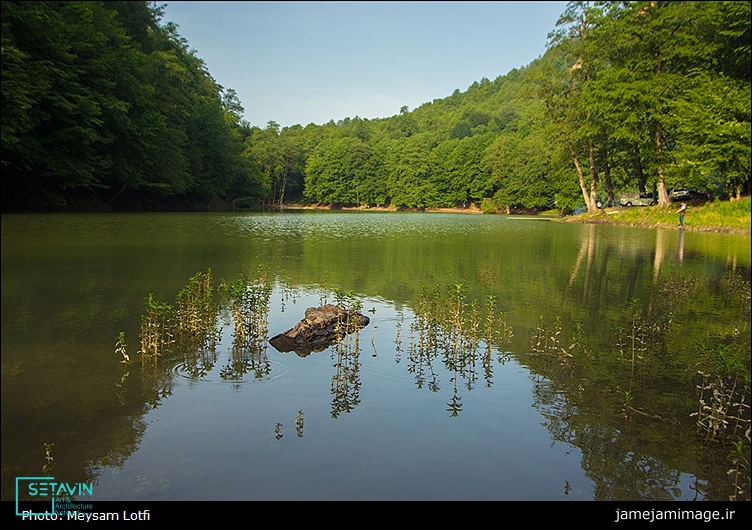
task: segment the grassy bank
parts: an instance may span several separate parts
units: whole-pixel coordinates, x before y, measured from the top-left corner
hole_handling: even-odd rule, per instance
[[[714,201],[703,204],[689,204],[685,219],[685,230],[743,233],[749,234],[751,221],[750,208],[751,200],[749,196],[736,201]],[[564,217],[562,221],[571,222],[598,223],[645,227],[657,227],[673,229],[679,229],[678,209],[680,204],[673,204],[666,207],[653,206],[649,207],[606,208],[594,214],[586,213]]]

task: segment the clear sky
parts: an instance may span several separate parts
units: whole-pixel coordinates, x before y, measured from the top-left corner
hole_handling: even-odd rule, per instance
[[[396,115],[404,105],[413,110],[426,102],[449,97],[457,88],[463,93],[474,82],[486,78],[492,81],[513,69],[526,66],[545,52],[548,32],[553,31],[568,2],[539,1],[517,2],[426,1],[348,2],[222,2],[166,1],[163,21],[178,24],[178,32],[205,63],[212,76],[222,86],[236,91],[250,123],[263,128],[272,120],[283,126],[317,124],[348,117],[381,118]]]

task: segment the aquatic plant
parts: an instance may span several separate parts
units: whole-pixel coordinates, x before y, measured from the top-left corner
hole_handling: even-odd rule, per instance
[[[443,289],[439,284],[430,288],[424,285],[416,303],[415,320],[411,325],[408,371],[414,374],[419,388],[428,383],[430,389],[435,392],[439,390],[438,376],[433,367],[434,360],[440,358],[445,367],[451,374],[450,379],[453,389],[453,396],[447,407],[452,416],[458,415],[462,409],[461,398],[458,393],[458,385],[461,380],[470,391],[478,380],[481,369],[487,386],[491,386],[494,345],[506,346],[513,335],[506,313],[496,313],[496,299],[490,295],[483,309],[478,299],[468,300],[465,286],[461,284],[451,284]]]
[[[634,411],[632,404],[634,395],[635,375],[638,360],[642,359],[644,354],[647,350],[647,327],[641,319],[641,315],[634,302],[630,316],[630,323],[628,327],[620,333],[619,347],[622,358],[628,358],[630,365],[630,371],[628,389],[624,393],[625,397],[623,407],[626,416],[629,411]]]
[[[751,500],[750,493],[752,490],[750,487],[749,462],[749,447],[742,440],[732,441],[732,450],[729,456],[733,467],[729,470],[728,474],[733,477],[733,493],[729,496],[729,500],[733,501],[742,500]],[[746,474],[746,484],[744,479]]]
[[[280,306],[280,311],[285,313],[287,301],[291,301],[294,305],[296,303],[300,293],[300,287],[295,281],[285,276],[284,271],[280,271],[278,275],[278,280],[277,282],[281,293]]]
[[[548,328],[545,324],[545,317],[541,315],[535,331],[531,337],[530,350],[535,353],[542,354],[557,354],[562,351],[560,337],[562,325],[560,317],[556,317],[552,328]]]
[[[257,380],[271,373],[271,365],[266,354],[269,308],[272,291],[267,268],[261,265],[255,278],[247,278],[242,275],[237,281],[230,283],[223,281],[219,288],[225,303],[229,310],[234,328],[233,335],[232,354],[228,362],[220,371],[220,378],[227,380],[241,380],[246,373],[253,372]]]
[[[377,355],[377,350],[375,344],[375,342],[376,334],[378,330],[378,326],[374,326],[374,332],[371,339],[371,342],[374,352],[371,356],[376,357]]]
[[[223,294],[225,302],[229,307],[234,327],[234,347],[257,350],[263,347],[268,329],[268,321],[269,307],[272,291],[266,267],[260,267],[256,278],[247,278],[243,276],[233,283],[222,282],[219,291]]]
[[[183,359],[183,369],[194,378],[204,377],[215,365],[217,358],[216,348],[222,331],[218,326],[219,303],[215,302],[213,280],[211,269],[193,275],[176,296],[176,309],[173,316],[176,333],[176,353]]]
[[[749,396],[749,381],[745,381],[743,375],[739,372],[725,376],[720,374],[712,375],[701,371],[697,373],[702,377],[702,381],[697,387],[700,391],[698,411],[690,415],[697,417],[697,426],[700,432],[710,439],[715,440],[723,438],[738,439],[742,437],[750,439]]]
[[[402,327],[404,323],[404,315],[400,310],[399,314],[400,318],[395,324],[396,328],[395,341],[395,363],[399,364],[401,362],[401,358],[403,350],[402,345]]]
[[[726,272],[720,277],[719,284],[720,288],[726,298],[731,304],[735,304],[740,314],[740,318],[745,324],[749,324],[750,320],[750,311],[751,305],[750,300],[752,296],[752,290],[750,286],[750,282],[742,278],[741,274],[732,272]]]
[[[125,331],[120,331],[115,346],[115,353],[120,355],[122,358],[121,363],[127,363],[131,361],[126,351],[127,345],[125,339]]]
[[[53,456],[52,455],[52,449],[56,443],[44,443],[44,453],[45,451],[44,463],[42,467],[42,471],[48,476],[55,470],[56,464]]]
[[[214,350],[218,340],[219,332],[216,325],[218,312],[218,306],[214,300],[211,268],[204,272],[200,272],[189,279],[185,287],[178,293],[176,301],[175,322],[177,337],[181,351],[195,351]]]
[[[184,369],[194,378],[203,377],[213,368],[217,357],[216,349],[222,331],[218,324],[221,304],[215,300],[211,269],[192,276],[177,295],[175,306],[156,301],[151,293],[147,296],[140,332],[142,363],[147,360],[155,361],[173,349],[182,356]],[[235,325],[233,357],[220,374],[223,378],[237,379],[251,369],[257,369],[259,376],[269,373],[268,359],[248,357],[264,351],[266,344],[269,299],[272,291],[264,268],[262,267],[256,280],[247,280],[242,277],[236,282],[229,284],[223,280],[217,290],[223,295]],[[124,354],[124,334],[121,334],[115,350]]]
[[[622,411],[626,419],[632,412],[656,419],[663,419],[657,414],[635,407],[635,401],[637,397],[640,384],[648,370],[649,365],[658,352],[663,351],[666,339],[666,335],[670,329],[670,320],[663,314],[659,318],[644,316],[637,300],[631,300],[627,320],[627,325],[619,329],[617,342],[621,360],[628,362],[629,370],[627,388],[624,392],[624,401],[622,405]]]
[[[145,311],[141,318],[140,339],[141,347],[139,351],[141,355],[142,363],[147,360],[154,361],[169,350],[171,345],[175,342],[172,317],[173,307],[168,304],[155,300],[153,294],[151,292],[145,300]]]
[[[510,354],[508,350],[514,335],[508,316],[507,312],[503,312],[498,315],[498,321],[496,331],[493,335],[495,341],[497,341],[498,361],[502,363],[506,362],[508,359]]]
[[[337,343],[332,356],[334,363],[335,373],[331,379],[332,406],[331,413],[332,417],[336,418],[342,413],[349,413],[360,404],[360,348],[359,335],[357,330],[350,335],[346,335]]]
[[[304,424],[303,411],[299,410],[296,416],[295,422],[296,428],[296,433],[299,438],[302,438],[304,434]]]
[[[730,448],[729,456],[730,468],[727,473],[733,480],[733,493],[729,495],[729,500],[750,500],[749,454],[750,450],[750,386],[749,377],[737,367],[726,372],[713,375],[702,371],[698,372],[702,379],[697,386],[700,392],[698,400],[699,406],[698,410],[690,415],[696,417],[697,432],[710,442],[725,444]],[[718,350],[725,350],[724,345]]]
[[[338,331],[338,335],[345,337],[352,333],[357,333],[360,328],[356,323],[354,319],[358,317],[357,313],[361,313],[363,306],[362,302],[352,290],[345,292],[336,288],[334,290],[335,305],[344,311],[339,313]]]

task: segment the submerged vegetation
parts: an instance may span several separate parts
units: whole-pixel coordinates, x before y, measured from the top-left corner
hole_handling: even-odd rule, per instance
[[[408,354],[410,372],[414,374],[418,388],[422,388],[426,382],[433,392],[440,386],[432,363],[437,358],[452,375],[454,395],[449,409],[454,417],[462,410],[457,392],[457,383],[462,379],[468,390],[472,390],[482,371],[486,384],[492,385],[493,350],[497,350],[499,361],[503,358],[513,335],[505,313],[496,314],[496,300],[490,296],[482,309],[477,300],[468,301],[465,287],[461,283],[444,288],[438,285],[432,288],[424,287],[416,304],[415,320],[411,327]]]
[[[414,305],[407,348],[407,372],[413,376],[417,388],[437,393],[447,384],[452,392],[446,407],[451,418],[463,414],[462,392],[472,392],[480,380],[491,387],[494,367],[514,358],[533,372],[539,404],[552,409],[550,429],[589,421],[593,414],[627,433],[680,429],[676,443],[698,446],[696,474],[705,476],[694,485],[699,499],[750,500],[750,282],[730,271],[714,282],[691,275],[673,275],[660,286],[661,295],[646,312],[638,303],[629,304],[612,335],[613,343],[598,346],[588,339],[583,323],[566,321],[558,316],[542,315],[529,337],[528,348],[517,352],[510,349],[515,332],[506,313],[498,310],[498,301],[491,295],[483,303],[469,298],[463,284],[424,286]],[[213,286],[210,270],[192,277],[171,306],[147,296],[141,329],[142,370],[162,363],[169,367],[178,362],[192,378],[205,377],[217,360],[221,321],[233,327],[230,361],[220,371],[222,379],[238,382],[249,371],[258,379],[272,374],[266,350],[269,311],[273,281],[263,266],[256,275]],[[361,339],[357,327],[329,348],[334,370],[331,380],[331,416],[335,419],[361,405]],[[689,299],[708,300],[720,292],[716,309],[722,322],[693,336],[677,337],[690,315]],[[354,292],[321,287],[319,296],[323,304],[330,295],[342,309],[361,310],[364,303]],[[394,363],[402,362],[402,321],[396,327]],[[295,299],[295,283],[284,278],[280,288],[284,300]],[[116,342],[116,353],[128,360],[123,332]],[[302,436],[303,410],[294,419],[298,436]],[[276,439],[282,439],[282,422],[275,427]],[[667,386],[674,389],[670,399],[661,390]],[[695,431],[696,441],[691,443],[688,433]]]
[[[566,403],[550,403],[557,417],[551,424],[563,429],[560,423],[582,425],[576,418],[585,408],[600,410],[604,418],[626,433],[638,429],[642,437],[658,434],[661,429],[690,429],[693,421],[695,426],[698,465],[714,462],[701,471],[714,477],[694,484],[699,499],[708,498],[738,500],[750,500],[749,453],[750,449],[750,284],[733,273],[727,273],[719,283],[707,282],[693,276],[672,276],[661,287],[661,297],[648,314],[632,303],[624,313],[623,324],[613,331],[614,343],[599,347],[589,344],[579,325],[564,326],[558,316],[548,325],[543,316],[532,336],[530,350],[519,354],[535,373],[546,377],[540,381],[542,402],[553,398],[545,397],[551,386],[567,393]],[[709,293],[719,290],[729,296],[717,310],[729,320],[713,329],[701,330],[696,337],[684,335],[692,310],[688,299],[708,300]],[[675,443],[690,443],[678,430]],[[664,394],[665,387],[674,389],[673,399]],[[721,469],[724,473],[715,473],[710,469]],[[617,423],[617,410],[623,421]]]
[[[415,311],[415,321],[411,327],[411,339],[408,352],[408,371],[414,374],[418,388],[422,388],[426,382],[433,393],[440,389],[439,375],[433,364],[436,359],[441,362],[451,376],[449,381],[452,385],[452,398],[447,404],[451,416],[456,418],[463,409],[458,386],[461,380],[468,391],[473,389],[481,374],[487,386],[491,386],[492,382],[494,359],[494,348],[498,353],[498,362],[502,361],[513,334],[504,313],[497,314],[495,299],[490,296],[483,310],[486,314],[484,319],[477,300],[468,301],[464,286],[460,284],[455,284],[444,289],[438,285],[431,289],[424,286]]]

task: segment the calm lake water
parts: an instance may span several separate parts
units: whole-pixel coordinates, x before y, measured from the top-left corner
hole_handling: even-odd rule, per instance
[[[726,500],[734,491],[727,443],[711,441],[697,427],[701,377],[707,358],[749,347],[749,314],[750,241],[748,236],[560,223],[540,218],[444,214],[291,211],[280,213],[2,215],[2,500],[14,499],[16,477],[48,474],[68,483],[93,482],[93,500]],[[157,363],[142,362],[140,340],[146,297],[172,305],[192,277],[209,271],[213,286],[267,276],[270,290],[265,336],[255,351],[234,349],[234,326],[228,307],[220,307],[214,348],[183,352],[176,346]],[[358,304],[371,323],[341,343],[308,355],[279,352],[265,340],[295,325],[309,308],[345,298]],[[466,335],[475,322],[475,341],[432,323],[425,307],[462,311]],[[123,363],[115,344],[123,331],[130,363]]]

